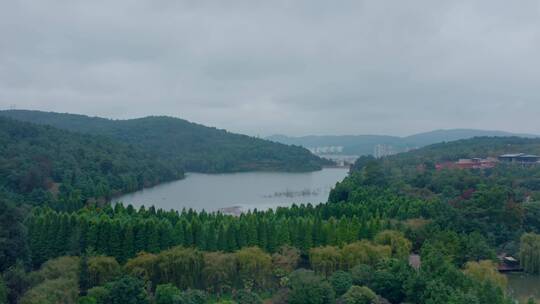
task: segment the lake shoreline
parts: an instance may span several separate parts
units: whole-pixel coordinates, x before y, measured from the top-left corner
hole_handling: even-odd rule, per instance
[[[121,202],[125,204],[131,204],[135,207],[155,205],[157,208],[179,210],[191,208],[200,211],[212,212],[223,210],[237,215],[252,209],[262,210],[295,204],[309,203],[317,204],[326,202],[330,191],[336,183],[342,181],[348,173],[348,168],[323,168],[322,170],[311,172],[243,172],[211,174],[187,172],[184,179],[165,183],[111,199],[113,203]],[[250,187],[246,187],[249,183]]]

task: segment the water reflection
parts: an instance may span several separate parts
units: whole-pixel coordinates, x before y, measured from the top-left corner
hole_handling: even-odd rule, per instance
[[[533,297],[540,301],[540,276],[536,275],[530,275],[523,273],[507,273],[508,281],[508,289],[511,294],[517,299],[521,301],[526,301],[528,298]]]
[[[123,196],[116,200],[132,204],[136,207],[154,205],[159,208],[180,210],[184,208],[191,208],[198,210],[217,211],[217,210],[237,212],[255,208],[262,210],[279,206],[288,206],[294,203],[311,203],[315,204],[327,201],[330,190],[337,182],[343,180],[349,170],[342,168],[326,168],[320,171],[304,173],[260,172],[236,173],[232,174],[206,174],[192,173],[188,174],[186,179],[161,185]]]

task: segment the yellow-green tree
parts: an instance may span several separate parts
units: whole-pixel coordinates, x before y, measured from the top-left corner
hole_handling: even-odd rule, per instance
[[[158,282],[159,276],[157,265],[157,255],[154,254],[141,252],[135,257],[127,261],[124,267],[125,272],[128,274],[141,279],[148,283],[153,284],[152,286],[156,286]]]
[[[390,246],[386,245],[376,245],[368,241],[364,240],[358,242],[352,243],[344,246],[341,251],[341,255],[342,267],[347,270],[351,269],[356,266],[360,264],[375,265],[381,260],[390,258],[392,254],[392,250]]]
[[[379,304],[378,297],[372,290],[367,287],[363,286],[352,286],[342,297],[342,302],[346,304]]]
[[[521,264],[525,271],[531,273],[536,274],[540,274],[540,235],[533,233],[526,233],[521,236],[520,251],[520,260]]]
[[[159,279],[160,283],[172,283],[181,289],[194,288],[198,288],[200,287],[202,271],[204,264],[203,254],[199,251],[192,248],[175,247],[168,250],[161,252],[158,256],[157,262],[159,274]]]
[[[75,303],[77,299],[79,286],[78,285],[79,257],[61,257],[51,260],[43,264],[40,270],[31,274],[36,282],[24,295],[19,303],[28,304],[41,303],[45,304],[62,303]]]
[[[88,257],[88,271],[91,283],[90,286],[97,286],[102,285],[106,283],[115,279],[121,272],[120,266],[114,257],[100,256]]]
[[[211,290],[219,295],[228,288],[233,287],[236,273],[236,260],[235,255],[231,253],[215,252],[206,252],[204,256],[203,281],[207,289]]]
[[[341,254],[339,248],[332,246],[324,246],[326,247],[311,248],[309,255],[310,263],[314,271],[327,277],[339,269],[341,261]]]
[[[376,236],[374,240],[376,244],[390,246],[392,251],[392,257],[399,258],[406,258],[409,254],[412,248],[412,244],[401,232],[392,230],[387,230],[379,232]]]
[[[466,263],[464,271],[465,274],[475,280],[483,283],[486,282],[492,283],[494,285],[499,287],[504,290],[507,285],[507,278],[503,275],[499,273],[496,266],[494,262],[490,260],[484,260],[477,262],[470,262]]]
[[[257,289],[262,289],[267,286],[271,277],[271,272],[272,260],[270,255],[264,252],[259,247],[248,247],[235,252],[235,255],[237,263],[239,277],[242,281],[245,287],[249,289],[252,286]]]

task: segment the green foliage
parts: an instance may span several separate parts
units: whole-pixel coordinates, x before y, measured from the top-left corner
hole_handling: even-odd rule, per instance
[[[90,279],[90,287],[102,285],[116,278],[120,273],[120,266],[116,260],[112,257],[100,256],[94,256],[89,258],[87,263],[89,279]]]
[[[0,303],[7,303],[8,299],[8,292],[7,287],[1,275],[0,277]]]
[[[233,254],[220,252],[209,252],[204,254],[203,282],[207,289],[211,290],[218,295],[232,288],[236,280],[237,266],[236,258]]]
[[[372,282],[375,269],[371,266],[364,264],[359,264],[350,270],[352,281],[354,285],[363,286],[370,284]]]
[[[207,303],[208,299],[207,295],[204,291],[200,290],[189,289],[189,290],[183,292],[181,304],[202,304]]]
[[[98,303],[96,299],[92,297],[88,296],[81,296],[80,298],[79,296],[78,304],[96,304]]]
[[[413,205],[411,203],[403,204],[390,216],[402,219],[423,217],[433,219],[432,226],[444,227],[455,232],[468,234],[476,232],[485,237],[490,246],[498,245],[517,240],[524,231],[539,231],[539,223],[535,216],[539,208],[528,201],[540,198],[540,189],[539,185],[540,165],[527,166],[500,163],[495,168],[483,169],[436,169],[435,164],[457,161],[461,158],[494,157],[504,153],[520,152],[536,154],[540,154],[540,139],[506,138],[476,138],[467,140],[438,144],[378,160],[362,158],[358,160],[349,177],[335,187],[330,196],[330,202],[336,203],[340,201],[359,202],[374,201],[377,197],[388,196],[387,192],[395,195],[404,201],[419,199],[424,202]],[[458,262],[464,263],[468,260],[478,259],[478,257],[470,256]],[[485,248],[475,248],[483,251],[482,256],[486,252]]]
[[[148,297],[144,288],[143,282],[139,280],[129,276],[125,276],[115,281],[106,284],[105,287],[108,292],[104,298],[103,303],[112,304],[123,304],[127,303],[134,304],[148,304],[149,302]]]
[[[312,271],[300,269],[293,272],[290,276],[290,283],[289,281],[290,291],[288,297],[288,303],[295,304],[329,304],[334,302],[335,294],[331,285],[320,276],[317,275]]]
[[[407,263],[401,260],[389,260],[377,268],[369,285],[368,286],[374,291],[388,300],[393,303],[402,303],[406,298],[406,292],[405,288],[407,280],[411,277],[413,277],[413,271]]]
[[[108,297],[110,293],[109,289],[103,286],[97,286],[99,287],[94,287],[88,290],[87,295],[88,298],[93,299],[99,304],[106,303]]]
[[[489,153],[502,149],[497,140],[479,139],[481,149],[468,147],[472,141],[428,148],[379,160],[360,159],[351,174],[333,190],[328,204],[291,206],[274,210],[249,212],[236,217],[221,214],[184,210],[180,212],[159,210],[153,207],[136,210],[131,206],[116,205],[90,206],[74,211],[35,207],[28,213],[9,204],[0,205],[0,214],[10,232],[0,236],[9,240],[18,253],[14,254],[9,247],[0,247],[0,258],[6,263],[4,277],[9,290],[9,302],[16,303],[24,292],[24,303],[35,301],[71,301],[88,289],[86,300],[98,303],[148,303],[150,294],[163,303],[204,303],[207,299],[203,289],[218,297],[233,295],[238,302],[259,303],[260,299],[251,292],[273,292],[281,285],[281,290],[272,295],[276,303],[333,303],[336,292],[343,303],[362,303],[373,300],[374,292],[393,303],[474,303],[507,304],[509,300],[504,291],[504,283],[489,260],[495,260],[494,244],[515,242],[523,231],[538,231],[537,203],[527,202],[540,194],[540,188],[536,180],[540,173],[536,167],[504,165],[488,170],[435,170],[435,162],[463,155]],[[528,232],[521,239],[521,260],[527,271],[536,272],[539,248],[538,236]],[[417,272],[405,260],[413,248],[420,251],[422,264]],[[99,174],[114,178],[115,161],[97,164]],[[503,143],[514,143],[524,150],[538,148],[538,141],[521,143],[506,139]],[[86,194],[75,195],[81,188],[75,186],[69,192],[76,201],[88,201]],[[80,259],[69,257],[51,260],[59,255],[90,253]],[[26,275],[23,262],[42,269]],[[296,270],[300,265],[310,265],[314,271]],[[30,249],[30,259],[24,256],[26,242]],[[56,290],[61,283],[69,287],[60,292]],[[494,149],[489,151],[487,143],[494,144]]]
[[[412,245],[410,241],[406,238],[404,236],[401,232],[397,231],[386,230],[378,233],[375,237],[375,243],[381,245],[385,245],[390,246],[392,252],[392,256],[396,258],[407,258],[411,250]]]
[[[161,283],[171,283],[181,289],[202,287],[201,275],[204,265],[204,258],[201,252],[191,248],[175,247],[174,248],[161,252],[157,257],[157,267]]]
[[[78,286],[75,280],[67,278],[58,278],[56,279],[47,280],[28,291],[22,298],[20,302],[22,304],[32,304],[39,303],[45,304],[68,303],[76,303],[78,296]]]
[[[87,292],[90,287],[91,289],[91,281],[89,272],[88,267],[88,257],[85,253],[80,257],[79,278],[79,295],[83,297],[87,295]]]
[[[1,185],[0,188],[0,266],[0,274],[15,264],[17,260],[28,261],[28,250],[26,242],[25,243],[27,230],[23,224],[24,212],[22,208],[18,208],[1,197]]]
[[[14,265],[7,269],[3,274],[3,278],[8,291],[8,303],[19,303],[20,299],[27,289],[31,287],[32,282],[32,278],[26,272],[23,264],[19,261]]]
[[[489,282],[489,283],[499,287],[504,290],[507,286],[507,277],[499,273],[497,269],[497,265],[491,261],[487,260],[486,261],[472,262],[468,262],[465,267],[464,271],[466,275],[482,283]]]
[[[145,152],[109,138],[72,133],[47,126],[41,126],[0,117],[0,171],[5,172],[6,176],[0,180],[0,193],[5,192],[13,201],[37,204],[47,203],[56,208],[66,210],[76,210],[87,202],[107,200],[116,194],[133,191],[162,182],[183,177],[183,170],[177,166],[159,160]]]
[[[257,247],[249,247],[240,250],[235,253],[236,261],[237,259],[238,274],[243,283],[246,288],[254,287],[256,289],[262,289],[267,287],[272,273],[271,270],[272,263],[271,256],[266,253]]]
[[[330,246],[322,247],[310,249],[310,262],[312,269],[318,273],[322,274],[327,277],[340,268],[341,262],[341,254],[339,248]]]
[[[342,271],[336,271],[330,276],[329,280],[335,292],[338,297],[342,295],[350,289],[353,284],[352,283],[352,277],[350,273]]]
[[[78,276],[80,263],[78,257],[61,257],[56,259],[48,261],[44,264],[39,271],[32,273],[33,281],[33,285],[24,295],[19,302],[23,304],[44,303],[75,303],[79,295]]]
[[[266,170],[295,171],[311,171],[320,169],[322,165],[331,163],[311,154],[307,149],[296,146],[289,146],[253,137],[231,133],[224,130],[207,127],[180,119],[169,117],[150,117],[127,120],[114,120],[78,115],[40,112],[36,111],[1,111],[0,115],[24,121],[52,126],[74,132],[96,135],[124,142],[134,148],[163,161],[170,164],[174,168],[182,167],[187,171],[202,172],[224,172]],[[110,164],[104,162],[101,166],[104,171],[109,171]]]
[[[300,251],[297,249],[288,245],[284,245],[279,248],[277,252],[272,255],[272,267],[274,275],[280,278],[285,276],[289,274],[296,269],[300,260]]]
[[[243,289],[236,292],[234,296],[234,300],[239,304],[262,304],[263,302],[259,296],[259,295],[255,293],[248,290]]]
[[[531,273],[536,274],[540,274],[540,235],[532,233],[527,233],[522,235],[521,239],[520,248],[520,260],[521,264],[525,271]]]
[[[155,292],[155,304],[173,304],[180,303],[180,302],[182,298],[182,293],[180,289],[169,283],[167,284],[158,285]]]
[[[377,304],[379,303],[377,295],[373,291],[367,287],[363,286],[353,286],[342,296],[342,300],[344,304]]]
[[[360,264],[376,265],[380,262],[391,257],[392,251],[392,247],[385,245],[377,245],[365,240],[357,242],[355,242],[344,246],[341,250],[342,264],[344,269],[350,269]]]
[[[88,207],[75,212],[59,212],[44,208],[35,208],[27,221],[28,231],[32,260],[36,268],[45,260],[75,252],[84,252],[91,249],[97,254],[115,257],[117,261],[124,262],[142,251],[156,253],[178,245],[186,247],[193,246],[205,251],[222,251],[231,252],[241,248],[258,245],[266,251],[273,253],[284,245],[291,245],[305,252],[312,248],[326,245],[341,246],[370,236],[393,225],[388,219],[381,219],[380,214],[390,212],[400,204],[399,200],[383,202],[387,198],[382,198],[376,202],[360,205],[355,203],[333,204],[292,206],[275,210],[250,212],[239,217],[228,216],[218,213],[195,212],[191,210],[184,210],[180,212],[141,208],[135,211],[133,207],[116,204],[114,208],[107,206],[102,208]],[[371,252],[367,257],[372,258],[380,248],[371,246],[364,249]],[[43,240],[55,240],[50,243]]]

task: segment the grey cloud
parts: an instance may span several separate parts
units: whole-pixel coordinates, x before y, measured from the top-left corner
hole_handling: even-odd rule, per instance
[[[121,118],[160,114],[176,116],[242,133],[266,135],[274,133],[294,134],[370,133],[403,135],[437,128],[469,127],[533,133],[540,133],[540,126],[533,123],[540,114],[540,5],[538,1],[420,1],[205,1],[130,1],[26,0],[2,2],[0,10],[0,107],[28,108]]]

